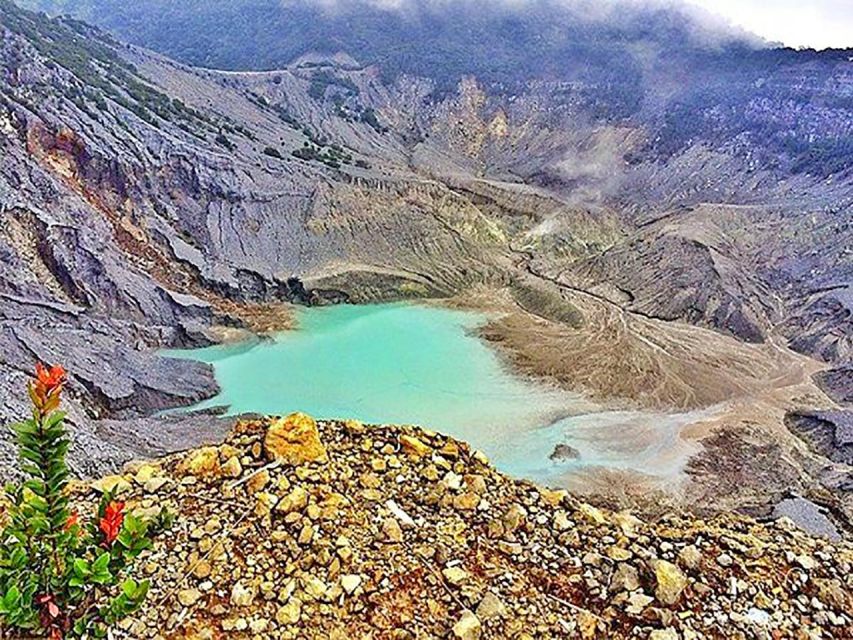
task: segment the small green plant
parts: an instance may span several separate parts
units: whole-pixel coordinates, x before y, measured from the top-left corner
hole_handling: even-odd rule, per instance
[[[69,443],[64,424],[65,413],[59,410],[61,395],[66,378],[64,369],[58,366],[47,368],[38,363],[35,380],[27,386],[33,407],[32,418],[12,426],[19,449],[21,470],[26,480],[6,488],[9,503],[0,548],[0,637],[10,630],[15,638],[25,634],[57,640],[64,638],[104,638],[110,628],[141,605],[149,589],[149,581],[138,582],[126,576],[128,567],[137,556],[151,545],[151,525],[125,511],[125,504],[115,500],[109,492],[104,494],[94,517],[84,524],[79,514],[70,510],[68,495],[68,469],[65,458]]]
[[[216,143],[230,151],[236,150],[236,145],[230,139],[220,132],[214,139]]]

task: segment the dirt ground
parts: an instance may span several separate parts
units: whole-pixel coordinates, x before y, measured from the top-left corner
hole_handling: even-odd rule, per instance
[[[683,506],[699,511],[742,509],[761,514],[790,489],[815,496],[842,508],[842,498],[827,492],[823,479],[846,471],[814,453],[784,426],[785,412],[798,407],[833,407],[833,402],[813,383],[812,376],[827,365],[789,350],[780,340],[772,339],[764,344],[747,344],[717,332],[684,323],[658,320],[633,314],[593,296],[563,291],[563,295],[584,314],[584,323],[575,329],[522,310],[505,290],[482,289],[449,302],[454,307],[484,310],[492,315],[480,333],[517,371],[580,392],[609,408],[681,412],[712,407],[709,414],[683,428],[679,437],[700,445],[678,478],[644,476],[616,469],[585,469],[566,478],[573,490],[613,506],[630,506],[649,513]]]

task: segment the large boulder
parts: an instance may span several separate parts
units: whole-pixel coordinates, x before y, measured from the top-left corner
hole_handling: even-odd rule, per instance
[[[278,461],[292,465],[298,465],[306,462],[317,461],[323,462],[327,461],[327,451],[320,439],[316,421],[305,413],[293,413],[286,417],[278,419],[272,422],[267,431],[264,440],[264,448],[267,458],[272,461]]]

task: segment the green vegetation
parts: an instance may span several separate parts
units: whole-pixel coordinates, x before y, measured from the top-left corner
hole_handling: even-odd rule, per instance
[[[353,95],[358,95],[359,91],[357,86],[348,78],[340,78],[332,72],[328,70],[323,70],[312,74],[311,81],[308,92],[309,96],[316,100],[323,100],[329,87],[337,88],[346,94]]]
[[[294,128],[299,129],[303,128],[299,121],[292,115],[283,107],[279,106],[273,108],[280,119]]]
[[[823,177],[849,169],[853,145],[853,120],[849,115],[853,109],[853,98],[830,98],[804,93],[784,76],[763,81],[760,86],[749,83],[732,81],[729,68],[721,68],[700,85],[686,87],[664,113],[658,135],[641,151],[626,158],[630,162],[639,162],[649,157],[666,159],[680,152],[697,140],[707,140],[717,144],[728,143],[729,149],[754,165],[772,168],[788,174],[806,173]],[[773,74],[773,64],[769,52],[750,55],[752,67],[763,74]]]
[[[850,99],[841,89],[850,50],[796,51],[789,49],[758,49],[736,38],[710,49],[696,38],[696,20],[676,8],[663,10],[640,3],[623,6],[618,20],[594,20],[556,0],[526,3],[523,12],[505,2],[485,12],[478,2],[456,3],[451,11],[439,3],[410,3],[406,11],[392,11],[365,0],[339,4],[335,12],[325,11],[321,4],[307,1],[251,0],[168,2],[164,0],[20,0],[30,7],[69,12],[107,27],[132,42],[139,43],[186,62],[228,69],[275,69],[287,65],[308,51],[332,54],[344,51],[365,65],[378,65],[383,82],[394,83],[402,74],[428,78],[434,87],[428,99],[439,101],[454,93],[460,77],[474,75],[492,96],[512,96],[531,87],[549,87],[556,110],[570,105],[585,117],[617,124],[638,124],[650,129],[649,144],[627,158],[631,162],[664,160],[696,144],[741,155],[750,165],[774,168],[782,172],[827,176],[848,168],[851,136]],[[323,63],[301,65],[312,73],[309,92],[317,100],[333,99],[338,116],[363,122],[382,132],[381,125],[369,108],[359,113],[356,85]],[[658,78],[679,78],[679,91],[663,96]],[[643,104],[658,104],[651,116],[642,109]]]
[[[373,108],[369,107],[365,107],[359,103],[353,105],[345,102],[341,96],[335,94],[333,101],[336,115],[350,122],[361,122],[367,124],[380,134],[386,133],[388,129],[380,124]]]
[[[24,37],[52,63],[68,71],[80,84],[70,83],[59,87],[65,97],[98,120],[96,111],[105,112],[109,110],[107,99],[134,113],[152,126],[159,126],[158,119],[180,122],[190,129],[211,125],[210,119],[176,99],[171,99],[150,85],[138,75],[135,68],[116,54],[113,41],[106,35],[87,25],[72,19],[50,19],[44,15],[21,11],[7,0],[0,0],[0,17],[4,26]]]
[[[260,108],[272,111],[283,121],[295,129],[299,130],[308,139],[301,148],[296,149],[291,152],[292,156],[302,160],[319,162],[336,169],[344,165],[353,163],[360,168],[369,169],[371,164],[361,159],[353,161],[352,154],[339,145],[335,144],[330,144],[326,138],[318,134],[309,127],[303,124],[282,105],[278,104],[272,104],[263,96],[250,92],[246,97]],[[273,147],[268,146],[262,150],[265,155],[278,159],[282,158],[281,153]],[[381,132],[385,131],[377,121],[371,108],[368,118],[375,122],[374,128]]]
[[[671,32],[678,30],[656,16],[640,33],[629,33],[627,29],[580,24],[576,15],[550,0],[530,4],[522,18],[504,5],[485,12],[474,3],[447,11],[436,10],[428,3],[412,4],[410,12],[389,11],[369,2],[342,3],[334,12],[325,11],[319,3],[275,0],[185,1],[177,3],[164,0],[77,0],[22,0],[30,7],[54,11],[68,11],[118,33],[128,41],[149,46],[172,57],[198,65],[228,69],[280,69],[309,50],[324,53],[351,52],[362,64],[379,64],[386,80],[392,80],[403,73],[436,79],[438,91],[451,90],[463,75],[474,74],[488,82],[517,85],[519,79],[544,73],[550,76],[584,75],[590,66],[588,51],[602,45],[611,49],[609,69],[624,76],[639,72],[624,53],[656,30]],[[320,70],[312,81],[311,96],[320,100],[331,85],[356,93],[356,88],[327,70]]]
[[[66,376],[61,366],[45,367],[39,363],[36,368],[36,379],[27,386],[32,406],[32,418],[13,426],[20,457],[20,467],[25,479],[21,484],[7,487],[9,503],[2,534],[4,543],[0,548],[0,620],[3,630],[11,630],[14,637],[37,635],[59,640],[65,637],[104,638],[119,621],[139,608],[148,593],[149,581],[137,582],[126,574],[135,558],[151,545],[151,534],[170,518],[164,511],[153,525],[125,511],[125,503],[114,500],[110,492],[104,493],[96,513],[84,524],[80,515],[70,508],[68,491],[69,473],[65,458],[70,442],[64,426],[65,413],[58,409]]]
[[[246,96],[249,100],[257,106],[265,110],[269,110],[276,114],[281,120],[293,128],[299,130],[306,129],[302,123],[294,116],[282,104],[271,104],[265,97],[250,91]]]
[[[237,149],[236,145],[228,138],[221,132],[215,136],[214,141],[219,145],[230,151]]]
[[[379,133],[384,133],[388,131],[388,129],[380,124],[373,108],[368,107],[363,109],[360,114],[360,120],[370,126]]]
[[[788,134],[780,132],[781,143],[791,159],[791,173],[814,173],[820,175],[828,175],[841,172],[850,168],[853,157],[853,130],[850,134],[830,137],[822,137],[811,141]]]
[[[332,168],[339,168],[344,164],[350,164],[353,156],[338,145],[334,144],[327,147],[306,140],[303,147],[292,152],[293,156],[303,160],[312,161],[318,161]]]

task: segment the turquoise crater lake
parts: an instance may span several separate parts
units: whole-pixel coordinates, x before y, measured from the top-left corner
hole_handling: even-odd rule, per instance
[[[353,418],[372,423],[418,424],[462,439],[488,454],[497,467],[510,474],[552,484],[566,484],[566,477],[587,467],[625,468],[656,476],[676,475],[695,446],[679,437],[680,428],[700,417],[693,414],[670,415],[628,411],[605,411],[580,396],[514,375],[475,332],[487,319],[486,315],[422,305],[387,304],[358,306],[346,305],[302,309],[298,312],[299,330],[276,334],[272,340],[262,340],[191,350],[165,352],[168,356],[194,359],[212,364],[222,393],[194,408],[227,405],[229,414],[252,412],[280,415],[300,410],[319,418]],[[579,459],[554,461],[549,458],[557,444],[568,444],[580,452]]]

